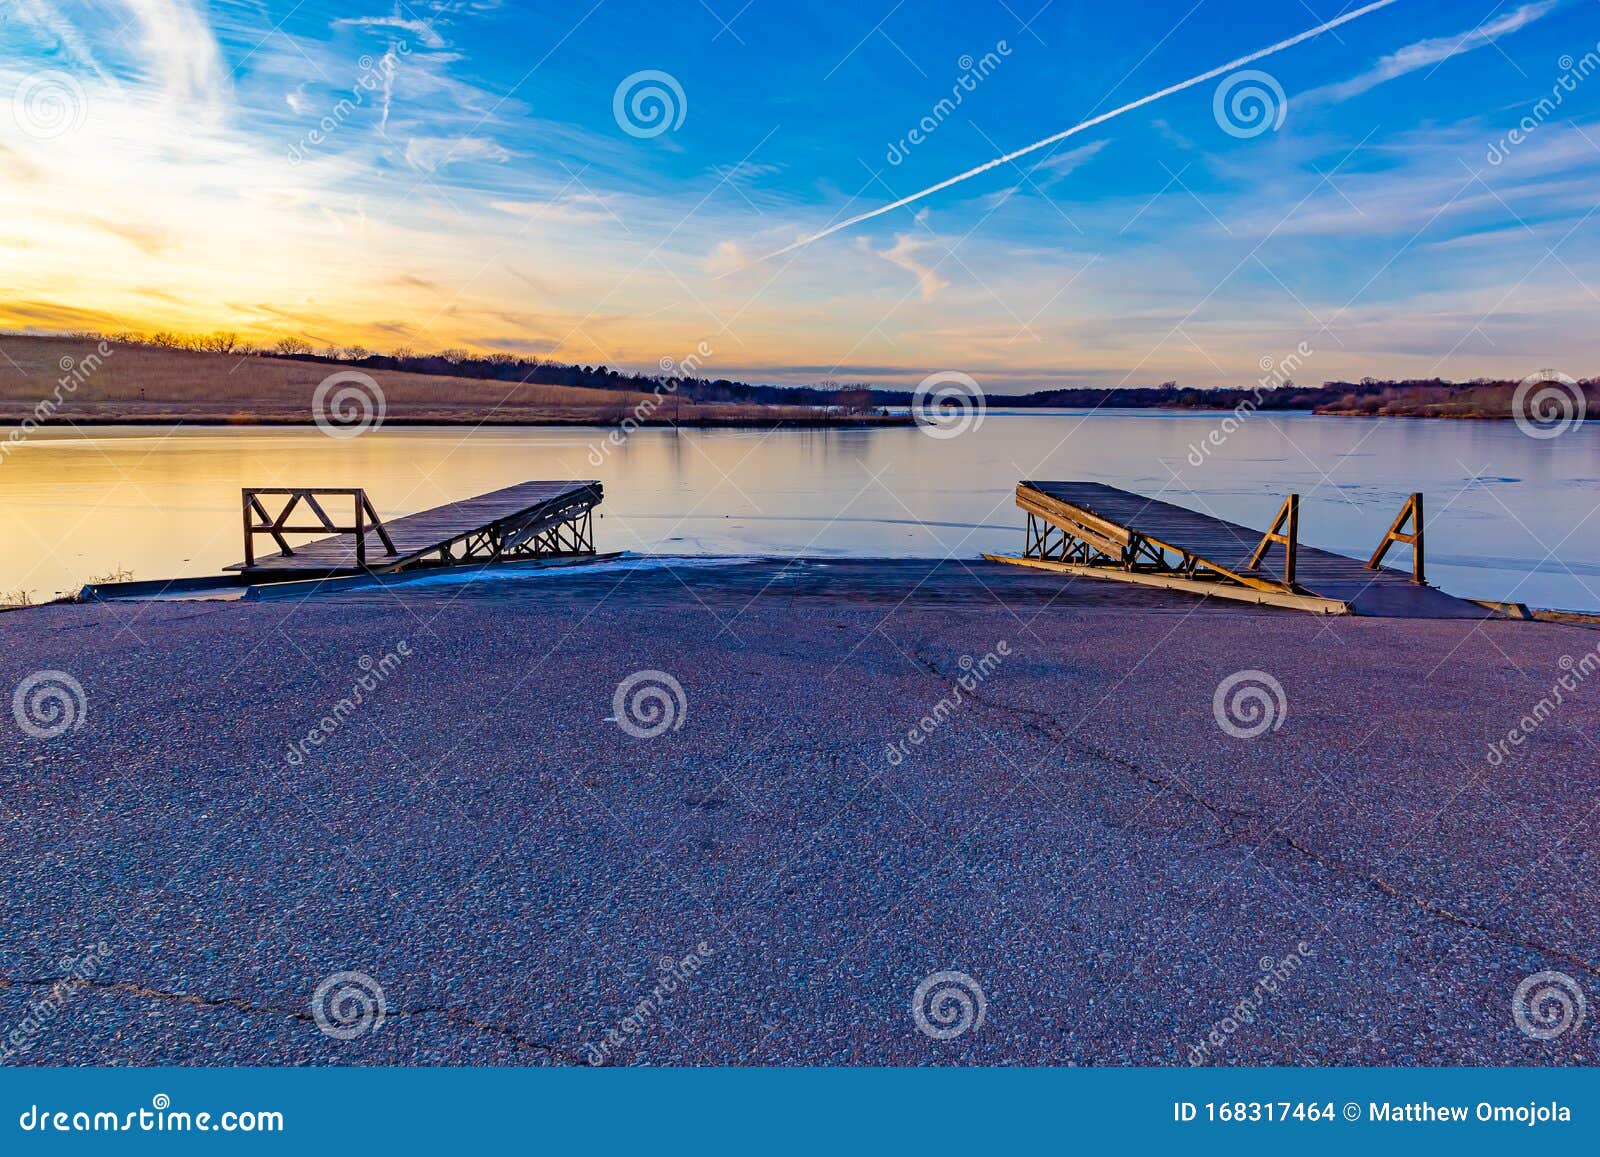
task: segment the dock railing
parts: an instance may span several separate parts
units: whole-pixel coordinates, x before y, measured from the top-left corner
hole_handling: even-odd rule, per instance
[[[1412,578],[1416,584],[1425,584],[1424,497],[1422,493],[1413,493],[1409,497],[1367,564],[1367,569],[1378,570],[1389,550],[1397,543],[1408,545],[1412,548]],[[1409,532],[1403,529],[1409,521],[1411,528]]]
[[[256,557],[254,543],[258,535],[269,535],[277,545],[280,556],[291,557],[295,552],[285,536],[291,534],[352,533],[355,537],[357,566],[366,566],[368,533],[376,533],[388,556],[393,557],[398,553],[381,519],[362,488],[313,488],[246,488],[241,491],[246,566],[254,566]],[[329,498],[350,498],[353,506],[353,524],[338,525],[319,501],[319,496]],[[317,524],[295,525],[290,523],[290,517],[302,504],[318,518]],[[263,498],[287,498],[275,516],[269,513]]]

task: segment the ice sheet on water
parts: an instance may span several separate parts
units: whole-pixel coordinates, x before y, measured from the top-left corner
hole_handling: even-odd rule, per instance
[[[756,555],[722,556],[664,555],[641,555],[625,554],[619,557],[586,563],[536,566],[507,565],[477,569],[449,569],[386,581],[382,585],[408,587],[452,585],[466,583],[535,581],[552,580],[575,575],[734,566],[760,563],[769,560]]]

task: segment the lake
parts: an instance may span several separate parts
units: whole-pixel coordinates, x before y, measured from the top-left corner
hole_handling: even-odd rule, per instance
[[[1099,480],[1250,525],[1265,528],[1288,490],[1300,492],[1302,542],[1365,558],[1411,490],[1427,493],[1429,580],[1453,594],[1600,612],[1600,423],[1591,422],[1547,440],[1526,436],[1511,422],[1375,419],[1256,413],[1204,454],[1198,451],[1224,414],[1101,410],[990,412],[979,427],[943,440],[916,428],[865,430],[642,430],[614,446],[600,428],[384,428],[342,441],[310,428],[83,427],[37,431],[0,460],[0,596],[21,589],[43,599],[120,570],[142,579],[213,573],[242,557],[238,491],[242,486],[365,486],[383,517],[400,515],[528,479],[599,478],[607,491],[596,533],[598,549],[661,553],[974,557],[984,551],[1021,549],[1023,516],[1010,497],[1019,478]]]

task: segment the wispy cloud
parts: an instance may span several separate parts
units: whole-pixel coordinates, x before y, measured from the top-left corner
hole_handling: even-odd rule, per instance
[[[446,41],[431,24],[421,20],[402,17],[397,11],[396,15],[352,18],[342,18],[334,22],[334,27],[355,27],[384,28],[407,32],[416,37],[423,46],[432,49],[440,49],[446,47]]]
[[[1355,97],[1387,82],[1416,71],[1434,66],[1458,55],[1484,47],[1542,18],[1558,6],[1560,0],[1537,0],[1508,13],[1492,18],[1461,34],[1431,38],[1418,41],[1381,58],[1372,68],[1348,80],[1310,91],[1296,98],[1296,103],[1334,103]]]
[[[15,15],[38,32],[42,33],[54,41],[55,48],[71,62],[89,70],[103,80],[108,80],[108,74],[89,45],[88,41],[52,0],[12,0],[11,6]]]
[[[451,165],[484,162],[503,163],[511,160],[511,153],[492,140],[473,136],[446,137],[414,136],[407,141],[405,152],[406,164],[418,171],[432,173]]]
[[[939,291],[948,287],[950,282],[939,274],[935,266],[920,260],[918,255],[924,250],[938,247],[937,238],[909,234],[896,234],[894,246],[886,250],[869,250],[876,256],[916,276],[922,302],[931,301]]]
[[[1093,159],[1103,148],[1110,143],[1109,139],[1101,139],[1055,155],[1035,166],[1034,170],[1036,183],[1048,185],[1064,179]]]
[[[124,0],[140,24],[143,51],[153,67],[154,78],[166,99],[203,115],[219,115],[225,102],[227,83],[219,47],[204,14],[186,0]]]

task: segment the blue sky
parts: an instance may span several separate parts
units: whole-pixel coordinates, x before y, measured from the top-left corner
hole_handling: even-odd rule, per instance
[[[1362,376],[1518,377],[1549,366],[1580,377],[1596,373],[1595,209],[1600,202],[1600,2],[1397,2],[1248,66],[1133,110],[1060,142],[769,260],[797,240],[1356,9],[1327,1],[1106,4],[997,0],[780,4],[776,0],[346,3],[263,0],[12,0],[0,29],[0,244],[8,328],[232,328],[260,341],[282,334],[373,348],[471,346],[643,369],[698,353],[707,371],[767,381],[857,380],[903,385],[936,370],[960,370],[999,390],[1064,384],[1249,383],[1304,344],[1298,381]],[[640,86],[657,88],[673,106],[664,125],[627,105]]]

